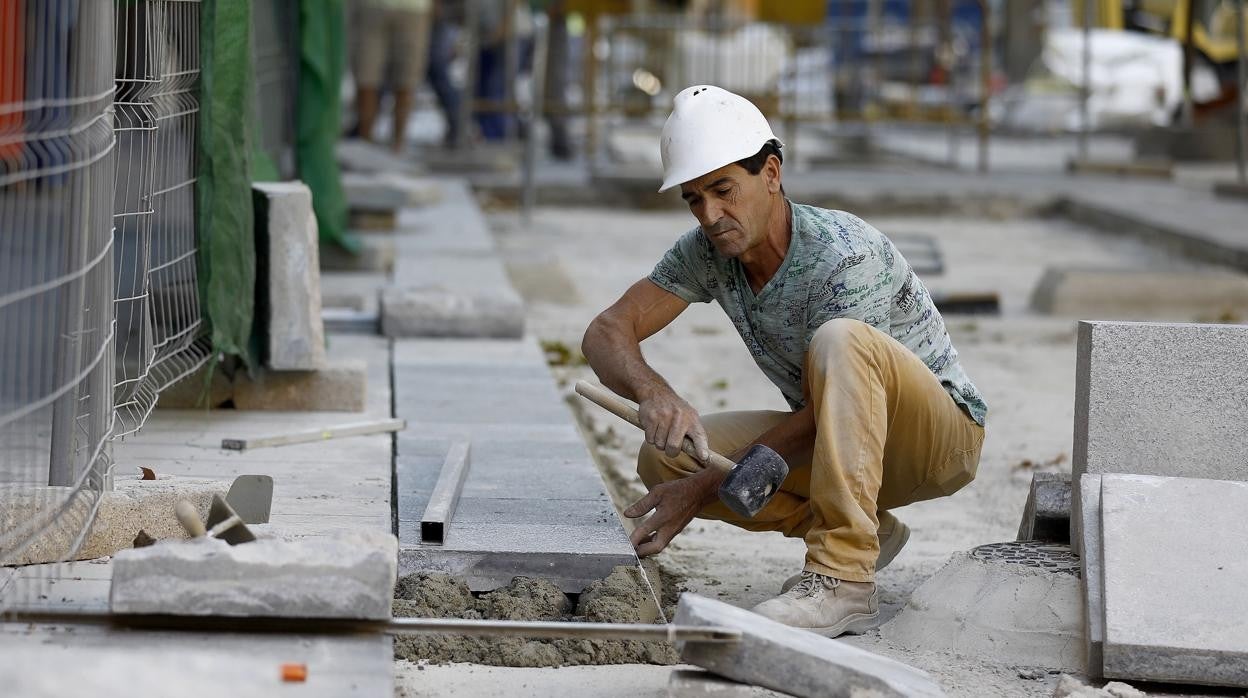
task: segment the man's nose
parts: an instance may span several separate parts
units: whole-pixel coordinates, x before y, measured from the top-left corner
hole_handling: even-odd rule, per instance
[[[711,227],[720,221],[723,217],[723,212],[721,207],[717,204],[711,201],[706,201],[703,205],[701,211],[700,222],[703,227]]]

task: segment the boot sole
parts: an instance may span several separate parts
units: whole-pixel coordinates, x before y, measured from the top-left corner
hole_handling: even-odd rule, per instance
[[[804,628],[809,631],[830,638],[848,634],[857,635],[865,633],[879,626],[879,614],[876,612],[869,614],[856,613],[848,616],[838,623],[831,626],[822,627]]]

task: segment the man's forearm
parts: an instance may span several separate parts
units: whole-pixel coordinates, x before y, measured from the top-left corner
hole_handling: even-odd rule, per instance
[[[582,344],[582,351],[598,378],[609,388],[621,396],[639,402],[660,391],[671,389],[661,376],[646,363],[640,349],[636,336],[610,322],[594,322],[587,331]]]

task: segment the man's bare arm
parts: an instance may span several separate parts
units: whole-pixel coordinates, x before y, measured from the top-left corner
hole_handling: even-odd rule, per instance
[[[688,306],[687,302],[658,286],[648,279],[642,279],[629,288],[618,301],[598,316],[589,326],[582,342],[582,351],[601,381],[616,393],[639,402],[639,414],[648,442],[673,457],[679,454],[683,439],[688,435],[705,461],[708,451],[706,435],[695,410],[674,391],[661,376],[646,363],[640,349],[640,342],[667,326]]]

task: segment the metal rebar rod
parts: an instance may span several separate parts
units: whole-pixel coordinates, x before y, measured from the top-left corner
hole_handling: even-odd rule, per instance
[[[730,644],[740,642],[744,633],[739,629],[722,626],[695,626],[671,624],[645,624],[550,621],[519,621],[418,618],[395,618],[388,620],[211,617],[156,615],[121,615],[95,611],[74,611],[40,608],[0,609],[0,622],[67,625],[108,625],[147,629],[181,630],[203,632],[322,633],[384,633],[394,635],[446,635],[484,637],[520,637],[534,639],[601,639],[675,643],[684,642]]]
[[[603,639],[674,642],[725,643],[739,642],[742,635],[740,630],[725,627],[640,624],[537,621],[504,621],[449,619],[395,618],[386,625],[386,632],[393,634],[446,634],[485,637],[517,637],[555,639]]]

